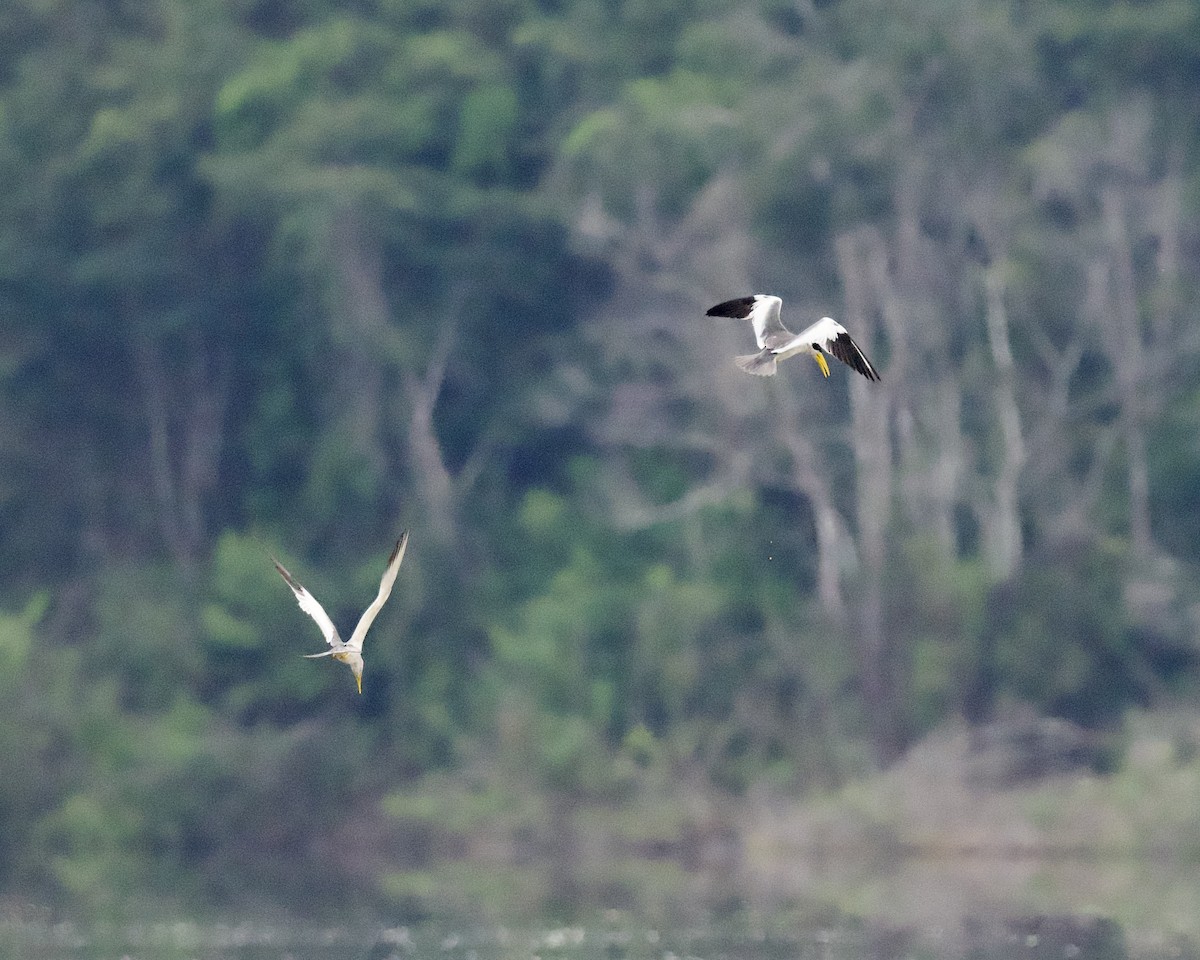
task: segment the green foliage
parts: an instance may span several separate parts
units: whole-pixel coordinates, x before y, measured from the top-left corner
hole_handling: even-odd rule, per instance
[[[40,679],[52,666],[37,650],[36,629],[47,609],[48,595],[40,594],[31,599],[20,612],[0,614],[0,814],[8,826],[0,840],[0,876],[28,878],[32,858],[28,837],[42,811],[42,805],[53,797],[58,778],[54,769],[46,770],[44,778],[36,769],[38,763],[50,759],[45,754],[52,741],[52,732],[35,725],[40,720],[37,693]]]
[[[482,86],[464,96],[459,116],[459,132],[451,163],[454,170],[461,174],[492,180],[504,179],[509,170],[515,146],[513,141],[518,113],[518,101],[515,93],[506,86]]]
[[[727,83],[686,69],[679,69],[663,77],[640,78],[627,84],[617,105],[601,107],[580,121],[562,143],[564,156],[573,161],[578,175],[590,184],[603,186],[605,201],[615,213],[627,219],[634,215],[638,189],[651,187],[663,196],[658,207],[664,215],[679,216],[706,180],[714,174],[736,146],[739,130],[736,114],[723,105],[730,97]]]
[[[915,740],[961,710],[982,659],[981,638],[987,629],[985,607],[992,579],[984,563],[976,558],[947,562],[934,542],[915,536],[905,544],[905,554],[894,559],[889,569],[888,586],[893,593],[890,606],[896,630],[904,631],[903,647],[911,651],[904,695],[905,711],[903,720]]]
[[[151,567],[115,567],[107,571],[98,584],[98,593],[92,609],[96,627],[86,650],[89,663],[98,674],[119,679],[121,701],[135,709],[163,708],[175,699],[181,679],[188,684],[195,684],[201,670],[190,592],[179,583],[177,571],[165,565]]]
[[[35,642],[34,629],[47,610],[49,599],[45,593],[36,595],[28,601],[24,609],[16,614],[0,613],[0,676],[4,677],[6,682],[13,683],[12,678],[19,677],[28,666]]]
[[[989,629],[997,632],[995,670],[1004,691],[1047,712],[1093,726],[1116,723],[1127,705],[1145,696],[1144,684],[1151,676],[1137,651],[1130,623],[1107,599],[1121,592],[1125,556],[1120,544],[1111,541],[1099,544],[1077,543],[1064,545],[1046,562],[1034,566],[1009,588],[999,591],[991,605]]]
[[[1117,725],[1129,706],[1194,688],[1197,515],[1195,253],[1198,7],[1183,0],[1019,6],[999,0],[732,4],[715,0],[293,3],[55,4],[18,0],[0,11],[0,519],[0,882],[107,908],[160,888],[186,900],[320,900],[329,887],[415,900],[444,890],[421,865],[408,872],[361,837],[433,838],[452,856],[482,838],[565,845],[602,822],[627,844],[674,844],[686,830],[682,792],[835,784],[861,770],[881,715],[901,747],[957,714],[1009,698],[1091,725]],[[724,365],[736,335],[693,315],[739,282],[779,291],[801,312],[850,310],[886,377],[868,402],[842,379],[736,379]],[[377,587],[384,557],[401,525],[413,528],[411,553],[370,637],[362,698],[341,666],[304,660],[322,641],[270,564],[278,554],[348,632]],[[1013,570],[997,574],[984,549],[1012,450],[994,399],[1010,387],[1024,453],[1014,496],[1022,550]],[[1150,545],[1135,543],[1131,505],[1140,483],[1126,422],[1145,438]],[[1013,369],[1004,366],[981,278],[1001,278]],[[887,696],[874,703],[866,629],[877,615]],[[855,438],[885,415],[875,452]]]
[[[1193,565],[1200,561],[1200,516],[1194,510],[1196,489],[1200,489],[1200,446],[1194,428],[1196,412],[1200,412],[1200,395],[1194,392],[1172,407],[1154,427],[1150,483],[1155,506],[1154,514],[1156,539],[1173,555],[1184,559]]]

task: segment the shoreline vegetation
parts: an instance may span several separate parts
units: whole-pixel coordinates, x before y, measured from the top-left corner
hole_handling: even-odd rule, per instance
[[[364,897],[348,919],[339,912],[337,936],[353,941],[373,926],[417,930],[470,919],[481,930],[559,921],[587,929],[619,922],[700,929],[714,920],[762,930],[808,927],[865,930],[952,943],[955,938],[1064,936],[1076,940],[1117,930],[1131,956],[1154,956],[1200,943],[1200,887],[1193,882],[1200,857],[1200,828],[1191,812],[1200,809],[1200,757],[1192,748],[1200,715],[1162,711],[1130,715],[1124,729],[1122,763],[1100,774],[1081,768],[999,785],[994,757],[982,760],[965,724],[948,724],[923,739],[886,772],[803,798],[781,789],[756,789],[741,798],[663,783],[622,803],[550,803],[534,795],[484,801],[485,790],[446,778],[383,804],[373,856],[360,858],[361,885],[376,884],[380,896]],[[13,900],[3,903],[1,928],[27,937],[89,942],[89,923]],[[140,936],[170,937],[172,910],[145,896],[92,917],[117,942],[134,922]],[[241,914],[218,924],[220,937],[259,937],[289,926],[287,906],[248,899]],[[223,916],[206,906],[174,924],[192,940],[208,936],[202,916]],[[395,843],[395,824],[407,824],[410,846]],[[320,927],[319,912],[298,915]],[[144,918],[157,917],[155,934]],[[420,856],[412,842],[422,835]]]
[[[792,807],[769,801],[759,806],[758,823],[744,834],[748,849],[766,856],[770,850],[815,854],[858,850],[899,856],[1070,859],[1131,857],[1200,859],[1200,765],[1194,752],[1198,718],[1179,714],[1147,714],[1129,718],[1117,769],[1099,772],[1083,767],[1002,782],[994,758],[980,757],[971,747],[972,734],[964,725],[947,725],[925,738],[887,771]]]
[[[1200,890],[1189,881],[1200,859],[1200,761],[1193,749],[1200,718],[1180,711],[1131,715],[1123,734],[1123,759],[1116,769],[1097,773],[1084,767],[1000,783],[1001,762],[972,742],[974,734],[963,724],[947,724],[924,739],[886,772],[801,799],[783,790],[756,790],[739,799],[689,789],[641,796],[623,805],[562,805],[555,837],[512,829],[503,843],[496,819],[445,843],[426,870],[389,873],[383,886],[392,896],[495,909],[501,917],[525,914],[531,905],[571,910],[571,900],[629,910],[755,910],[768,915],[783,906],[905,926],[937,927],[982,917],[1001,919],[1055,914],[1110,918],[1145,933],[1155,930],[1200,937]]]
[[[970,749],[970,732],[956,724],[929,735],[886,773],[847,785],[840,790],[796,805],[772,799],[758,805],[743,833],[747,853],[743,876],[766,897],[812,897],[875,920],[920,927],[952,926],[972,917],[1015,918],[1059,915],[1113,919],[1146,947],[1163,934],[1200,938],[1200,889],[1194,881],[1200,857],[1200,765],[1193,751],[1199,718],[1189,713],[1162,712],[1129,717],[1124,757],[1117,770],[1099,773],[1080,768],[1002,787],[979,782]]]

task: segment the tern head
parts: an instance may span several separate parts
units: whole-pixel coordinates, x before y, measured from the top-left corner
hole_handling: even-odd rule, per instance
[[[349,666],[354,676],[357,686],[360,696],[362,692],[362,677],[364,662],[361,654],[354,650],[345,650],[332,653],[333,658]]]

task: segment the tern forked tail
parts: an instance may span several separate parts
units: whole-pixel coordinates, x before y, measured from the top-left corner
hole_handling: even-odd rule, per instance
[[[735,357],[735,364],[745,372],[758,376],[774,376],[777,371],[777,359],[771,348],[765,348],[757,354],[744,355]]]

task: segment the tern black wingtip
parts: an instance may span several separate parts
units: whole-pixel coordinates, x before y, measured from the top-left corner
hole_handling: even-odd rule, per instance
[[[387,561],[387,566],[389,566],[396,560],[397,556],[403,553],[406,549],[409,536],[408,530],[404,530],[397,541]]]
[[[754,306],[756,299],[755,295],[728,300],[713,306],[706,311],[706,316],[744,319],[748,317]]]

